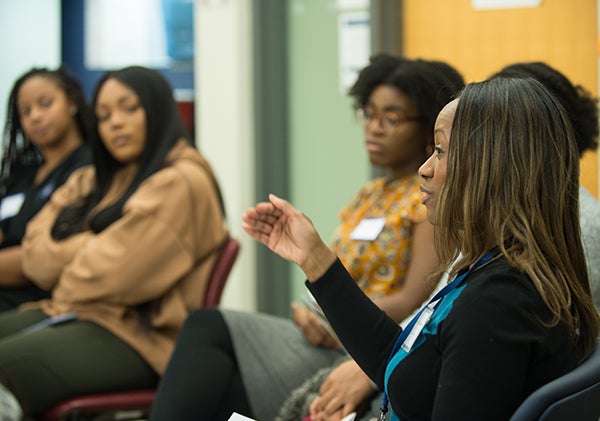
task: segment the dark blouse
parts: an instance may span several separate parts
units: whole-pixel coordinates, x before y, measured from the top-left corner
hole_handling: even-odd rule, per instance
[[[436,326],[427,325],[424,330],[431,330],[416,342],[409,354],[396,366],[390,377],[388,387],[391,407],[400,420],[507,420],[529,394],[544,384],[574,368],[577,363],[577,358],[566,327],[562,324],[548,329],[540,320],[549,320],[549,311],[529,278],[513,268],[501,258],[471,273],[466,277],[462,288],[444,298],[446,311],[440,317]],[[322,307],[345,347],[374,382],[383,390],[384,376],[389,355],[401,328],[376,307],[359,289],[338,260],[316,283],[307,285]]]
[[[0,202],[0,208],[3,201],[14,199],[20,202],[19,196],[23,199],[21,207],[16,214],[0,220],[0,228],[3,234],[3,240],[0,244],[0,248],[3,248],[20,244],[25,232],[27,222],[46,204],[52,193],[66,181],[73,171],[92,162],[91,151],[85,144],[75,150],[47,176],[43,182],[37,185],[33,184],[39,166],[24,166],[17,169],[4,197]]]

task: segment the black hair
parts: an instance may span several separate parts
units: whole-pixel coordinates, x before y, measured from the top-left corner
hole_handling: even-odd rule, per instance
[[[75,120],[83,142],[87,144],[93,136],[94,128],[91,109],[87,102],[80,82],[69,72],[65,66],[61,66],[55,70],[44,68],[33,68],[22,75],[15,81],[9,95],[3,141],[3,154],[0,172],[0,198],[4,195],[18,167],[34,166],[39,165],[43,162],[43,158],[38,147],[29,140],[23,131],[17,107],[18,95],[23,84],[32,77],[43,77],[54,81],[63,91],[76,108]]]
[[[365,106],[376,87],[383,85],[393,86],[409,98],[418,111],[429,133],[433,136],[434,125],[438,114],[445,105],[452,100],[455,96],[464,86],[464,80],[458,71],[445,62],[424,60],[420,59],[412,60],[402,57],[381,53],[371,57],[369,65],[362,69],[354,85],[350,88],[349,93],[355,100],[354,107],[361,107]]]
[[[591,93],[581,86],[572,84],[565,75],[543,62],[524,62],[508,65],[492,76],[492,78],[503,77],[530,77],[539,81],[561,104],[565,110],[571,123],[580,157],[586,150],[596,150],[598,146],[599,127],[598,118],[598,100]]]
[[[381,85],[398,66],[409,61],[407,58],[381,53],[371,57],[368,65],[359,72],[357,80],[349,90],[348,94],[354,98],[356,107],[361,107],[366,105],[372,93],[377,86]]]
[[[139,160],[139,167],[130,185],[125,192],[117,201],[90,217],[90,212],[100,201],[108,190],[115,173],[123,164],[114,159],[102,142],[95,123],[96,134],[91,143],[94,165],[96,173],[95,189],[84,202],[64,209],[57,219],[52,230],[53,239],[62,239],[83,230],[86,225],[95,233],[102,231],[122,216],[122,207],[143,181],[163,167],[168,153],[179,140],[184,139],[193,144],[177,107],[171,87],[165,78],[156,71],[137,66],[133,66],[105,73],[96,85],[93,95],[92,106],[95,110],[99,93],[105,82],[111,79],[115,79],[132,89],[139,98],[146,115],[146,140],[143,152]]]

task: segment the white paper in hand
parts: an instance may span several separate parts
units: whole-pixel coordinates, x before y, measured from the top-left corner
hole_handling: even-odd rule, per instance
[[[342,421],[354,421],[356,416],[356,412],[352,412],[341,420]]]
[[[230,417],[228,420],[229,421],[257,421],[253,419],[234,412]]]

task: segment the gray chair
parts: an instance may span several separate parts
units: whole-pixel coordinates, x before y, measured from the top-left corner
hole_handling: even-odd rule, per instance
[[[534,392],[525,400],[511,417],[510,421],[563,421],[567,420],[588,421],[598,421],[600,417],[600,344],[597,344],[592,354],[573,370],[543,386]]]

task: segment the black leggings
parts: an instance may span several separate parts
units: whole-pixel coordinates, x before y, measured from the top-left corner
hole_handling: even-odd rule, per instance
[[[220,312],[215,309],[201,309],[191,314],[185,323],[166,371],[159,384],[157,395],[151,411],[150,421],[208,420],[213,421],[228,420],[232,413],[236,412],[249,417],[253,417],[242,381],[228,328]]]

